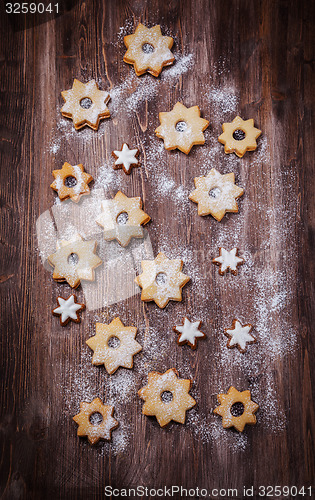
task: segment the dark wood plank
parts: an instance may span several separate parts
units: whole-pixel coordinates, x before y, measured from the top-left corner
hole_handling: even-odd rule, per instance
[[[314,264],[311,253],[314,247],[313,159],[314,3],[287,1],[142,1],[124,2],[87,0],[52,21],[14,32],[4,13],[1,19],[1,142],[2,146],[1,185],[1,265],[0,269],[2,382],[1,387],[1,498],[103,498],[104,487],[169,486],[238,489],[238,498],[243,498],[243,486],[276,485],[309,486],[314,478],[314,375],[310,372],[314,361],[314,286]],[[153,304],[142,304],[138,295],[112,305],[84,312],[81,324],[62,328],[50,312],[59,294],[68,294],[69,286],[55,283],[40,259],[36,227],[39,215],[56,216],[55,194],[50,188],[52,170],[61,167],[64,161],[83,164],[95,179],[94,190],[102,178],[106,196],[112,197],[119,188],[129,196],[141,196],[152,219],[147,228],[155,254],[163,249],[169,257],[182,257],[191,280],[183,292],[183,301],[160,310]],[[135,392],[146,383],[149,370],[163,371],[174,366],[182,377],[193,378],[192,393],[199,405],[187,414],[187,423],[161,429],[154,419],[141,415],[142,403]],[[138,327],[143,351],[136,357],[133,371],[120,370],[110,378],[102,367],[91,366],[91,352],[84,342],[94,333],[96,321],[109,322],[115,317]],[[139,20],[150,26],[160,23],[164,32],[175,37],[176,66],[163,71],[161,78],[135,77],[133,68],[123,62],[123,34],[132,33]],[[196,206],[187,199],[195,176],[206,174],[213,166],[223,173],[234,171],[237,183],[246,189],[238,214],[230,214],[219,223],[210,217],[198,218]],[[203,116],[210,120],[205,146],[195,147],[187,157],[179,152],[166,152],[155,135],[159,111],[169,111],[178,100],[189,106],[199,104]],[[60,116],[61,91],[70,88],[74,77],[84,81],[96,78],[101,88],[111,91],[111,119],[102,122],[98,132],[88,130],[74,131],[72,123]],[[111,444],[101,443],[93,447],[76,436],[76,426],[71,417],[78,412],[80,401],[97,397],[115,403],[115,415],[120,424]],[[222,429],[220,418],[212,414],[218,392],[226,392],[231,385],[250,390],[259,405],[258,424],[241,434]],[[223,121],[231,121],[237,114],[252,119],[263,132],[257,150],[241,159],[225,153],[217,141]],[[258,342],[244,355],[227,350],[223,329],[231,325],[234,316],[253,324]],[[196,351],[176,345],[172,328],[185,315],[202,320],[207,339]],[[247,260],[237,277],[220,275],[211,261],[220,246],[238,246]],[[129,176],[111,169],[111,152],[125,141],[140,148],[142,165]],[[191,53],[190,69],[176,70]],[[107,282],[99,283],[99,294],[105,293]],[[84,300],[82,287],[77,298]]]

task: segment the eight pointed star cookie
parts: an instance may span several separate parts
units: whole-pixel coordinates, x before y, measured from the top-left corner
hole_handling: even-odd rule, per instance
[[[261,130],[254,127],[254,120],[251,119],[244,121],[241,117],[237,116],[232,122],[224,123],[222,124],[223,133],[218,137],[219,142],[225,145],[225,153],[234,153],[239,157],[243,157],[246,151],[254,151],[257,147],[256,139],[261,135]]]
[[[150,218],[142,209],[142,201],[140,197],[129,198],[120,191],[118,191],[113,200],[106,200],[102,202],[102,211],[96,220],[97,223],[104,228],[104,239],[108,241],[116,239],[123,248],[128,245],[132,237],[137,238],[143,238],[143,229],[141,225],[149,222]]]
[[[203,132],[209,125],[210,122],[200,117],[200,110],[198,106],[187,108],[182,104],[177,102],[171,112],[160,112],[159,117],[161,125],[155,130],[156,135],[164,140],[164,146],[166,150],[178,149],[188,155],[193,145],[200,145],[204,144],[205,140]]]
[[[114,407],[109,405],[104,405],[100,399],[101,398],[95,398],[91,403],[85,402],[80,402],[80,412],[72,418],[78,424],[77,435],[84,437],[86,436],[91,444],[97,443],[100,439],[109,440],[111,439],[111,431],[119,426],[119,422],[113,418]]]
[[[67,241],[61,240],[57,242],[57,250],[55,253],[48,256],[48,260],[52,267],[54,267],[53,278],[56,281],[61,282],[65,281],[73,288],[77,288],[82,280],[94,281],[95,277],[94,269],[102,263],[102,260],[95,254],[97,243],[96,241],[84,241],[80,235],[75,235],[71,240]]]
[[[238,206],[235,200],[244,194],[244,190],[235,184],[235,178],[234,173],[230,173],[222,175],[215,169],[213,167],[207,176],[197,177],[194,180],[196,189],[189,195],[189,199],[198,204],[198,213],[201,217],[210,214],[217,220],[221,221],[226,212],[238,213]]]
[[[52,310],[53,315],[60,316],[60,323],[62,326],[66,326],[70,320],[76,323],[78,323],[81,321],[78,313],[85,309],[85,305],[80,303],[76,303],[76,296],[73,294],[66,299],[62,297],[57,297],[58,307]]]
[[[188,394],[192,383],[190,379],[180,379],[176,370],[173,368],[168,370],[163,374],[156,372],[150,372],[148,375],[148,385],[141,388],[138,392],[139,396],[145,401],[142,411],[143,414],[149,416],[155,416],[161,427],[165,426],[172,420],[184,424],[187,410],[192,408],[197,402]]]
[[[121,150],[114,150],[111,155],[115,158],[115,162],[113,168],[118,169],[122,168],[127,175],[131,174],[132,168],[140,165],[140,164],[137,158],[139,151],[138,149],[129,149],[128,144],[124,143]]]
[[[225,329],[224,333],[226,337],[228,337],[227,347],[232,348],[237,347],[241,353],[245,353],[247,348],[247,344],[252,344],[256,342],[256,338],[249,333],[252,329],[252,325],[248,324],[243,326],[237,319],[234,319],[232,323],[232,329]]]
[[[55,179],[54,182],[49,186],[57,192],[59,197],[62,201],[68,198],[75,202],[79,201],[82,195],[88,195],[90,192],[88,185],[93,179],[91,175],[85,172],[82,164],[75,165],[73,166],[66,162],[65,162],[61,169],[55,170],[52,173]]]
[[[249,390],[240,392],[233,387],[230,387],[227,394],[218,394],[217,397],[220,404],[218,407],[213,410],[215,414],[222,416],[222,424],[224,428],[233,427],[240,432],[242,432],[246,424],[254,425],[256,422],[256,417],[254,414],[259,407],[256,403],[251,400],[251,394]],[[240,402],[244,410],[242,414],[238,416],[234,416],[233,405]]]
[[[196,349],[197,345],[197,340],[207,337],[203,332],[202,333],[199,329],[201,321],[192,322],[186,317],[184,317],[184,321],[183,325],[177,325],[172,328],[176,333],[180,335],[177,339],[177,343],[180,345],[188,344],[192,349]]]
[[[147,260],[141,261],[142,274],[136,277],[135,282],[142,288],[141,299],[144,301],[154,301],[160,308],[164,308],[170,300],[179,301],[183,300],[181,290],[186,283],[190,280],[190,277],[182,273],[183,261],[180,259],[169,260],[164,253],[160,252],[154,260]]]
[[[170,50],[173,44],[173,38],[168,36],[163,36],[159,25],[149,28],[140,23],[137,27],[134,34],[128,35],[124,37],[124,42],[128,50],[125,54],[123,60],[129,64],[133,64],[137,76],[141,75],[147,71],[155,77],[159,76],[164,66],[171,65],[175,59],[173,54]]]
[[[133,356],[142,350],[142,347],[135,339],[137,328],[129,326],[125,327],[119,318],[115,318],[109,325],[100,323],[96,323],[96,335],[90,338],[86,342],[87,344],[94,352],[92,360],[93,365],[104,365],[109,374],[113,374],[119,367],[132,368],[133,366]],[[112,339],[113,344],[110,343]]]
[[[234,247],[231,251],[227,251],[225,248],[221,247],[219,249],[219,256],[212,259],[212,263],[220,266],[219,271],[219,275],[223,275],[229,270],[234,275],[238,275],[238,270],[237,266],[238,266],[244,263],[244,259],[238,256],[238,248]]]
[[[99,90],[98,86],[95,80],[91,80],[85,84],[74,78],[73,88],[60,93],[65,101],[65,103],[61,109],[62,115],[73,120],[75,129],[80,129],[86,125],[95,130],[97,130],[101,119],[110,117],[110,113],[107,104],[110,98],[109,92]]]

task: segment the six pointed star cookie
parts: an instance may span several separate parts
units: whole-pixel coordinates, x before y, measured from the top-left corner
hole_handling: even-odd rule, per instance
[[[245,352],[247,348],[247,344],[252,344],[256,342],[256,338],[249,333],[252,329],[252,325],[248,324],[243,326],[237,319],[234,319],[232,323],[232,329],[225,329],[224,333],[228,338],[227,347],[232,348],[237,347],[241,353]]]
[[[132,368],[133,366],[133,356],[142,350],[142,347],[135,339],[137,328],[129,326],[125,327],[119,318],[115,318],[109,325],[100,323],[96,323],[96,335],[90,338],[86,342],[87,344],[94,352],[92,360],[92,364],[97,365],[104,365],[109,374],[113,374],[119,367]]]
[[[110,113],[107,104],[110,98],[109,92],[99,90],[98,86],[95,80],[91,80],[85,84],[74,78],[73,88],[60,93],[65,101],[65,103],[61,109],[62,115],[73,120],[75,129],[79,129],[86,125],[95,130],[97,130],[101,119],[110,117]]]
[[[87,437],[89,442],[93,444],[97,443],[100,439],[109,440],[111,439],[111,431],[119,426],[119,422],[113,418],[114,407],[109,405],[104,405],[100,399],[101,398],[95,398],[91,403],[85,402],[80,402],[80,412],[72,418],[78,424],[77,435],[83,437]]]
[[[215,414],[222,416],[222,424],[224,428],[233,427],[241,433],[247,423],[252,425],[256,423],[256,417],[254,414],[259,407],[256,403],[251,400],[251,394],[249,390],[240,392],[233,387],[230,387],[227,394],[218,394],[217,397],[220,404],[218,407],[213,410]],[[236,403],[240,403],[243,408],[243,412],[239,415],[233,415],[234,411],[233,407]]]
[[[180,345],[188,344],[192,349],[196,349],[197,345],[197,340],[207,337],[203,332],[202,333],[199,329],[201,321],[192,322],[185,316],[183,325],[177,325],[172,328],[179,336],[177,339],[177,343]]]
[[[54,267],[53,278],[56,281],[61,282],[65,281],[73,288],[77,288],[82,280],[93,281],[95,278],[94,269],[102,263],[102,260],[95,254],[97,242],[92,240],[88,241],[84,241],[80,235],[75,235],[71,240],[67,241],[61,240],[57,242],[57,250],[55,253],[48,256],[48,260],[52,267]]]
[[[68,198],[75,202],[79,201],[82,195],[88,195],[90,191],[88,184],[93,180],[92,176],[84,171],[84,168],[82,164],[75,165],[73,166],[66,162],[65,162],[61,169],[55,170],[52,173],[55,179],[54,182],[49,186],[57,192],[59,197],[62,201]]]
[[[113,168],[118,169],[122,168],[125,173],[129,175],[131,172],[133,167],[139,166],[140,164],[137,158],[139,151],[138,149],[129,149],[128,144],[124,143],[121,150],[114,150],[111,155],[115,158],[115,162]]]
[[[219,256],[212,259],[212,263],[220,266],[219,271],[219,275],[223,275],[229,270],[234,275],[238,275],[238,270],[237,266],[238,266],[244,263],[244,259],[238,256],[238,248],[234,248],[230,251],[228,251],[221,246],[219,249]]]
[[[164,146],[166,150],[178,149],[188,155],[193,145],[200,145],[204,144],[205,140],[203,132],[209,125],[210,122],[200,117],[200,110],[198,106],[187,108],[182,104],[177,102],[171,112],[160,112],[159,117],[161,125],[155,130],[156,135],[164,140]]]
[[[142,201],[140,197],[129,198],[120,191],[118,191],[113,200],[106,200],[102,202],[102,213],[97,217],[96,222],[104,228],[104,240],[109,241],[115,239],[124,247],[127,246],[132,238],[143,238],[143,231],[142,224],[149,222],[150,218],[141,208],[142,206]]]
[[[191,387],[191,379],[180,379],[176,370],[173,368],[168,370],[163,374],[156,372],[150,372],[148,375],[148,385],[141,388],[138,392],[139,396],[145,401],[142,411],[143,414],[149,416],[155,416],[161,427],[165,426],[172,420],[184,424],[187,410],[192,408],[197,402],[188,394]]]
[[[63,297],[57,297],[58,307],[52,310],[53,315],[60,316],[60,322],[62,326],[66,326],[70,320],[76,323],[80,322],[79,312],[85,309],[85,305],[80,303],[76,303],[76,296],[73,294],[65,300]]]
[[[139,76],[146,72],[148,72],[156,77],[161,73],[163,67],[166,66],[171,65],[175,59],[173,54],[170,50],[173,44],[173,38],[168,36],[163,36],[159,25],[149,28],[140,23],[137,27],[134,34],[128,35],[124,37],[124,42],[128,50],[125,54],[123,60],[129,64],[133,64],[137,76]]]
[[[238,213],[238,207],[236,199],[243,195],[244,191],[241,187],[235,185],[235,180],[234,173],[230,173],[222,175],[215,169],[213,167],[207,176],[197,177],[194,180],[196,189],[189,195],[189,199],[198,204],[198,213],[201,217],[210,214],[217,220],[221,221],[226,212]]]
[[[180,259],[168,259],[164,253],[160,252],[154,260],[147,260],[141,261],[142,273],[134,279],[138,285],[142,288],[141,299],[144,301],[154,301],[160,308],[164,308],[170,300],[178,301],[182,301],[182,294],[181,290],[186,283],[190,280],[190,277],[182,273],[183,261]]]
[[[219,142],[225,145],[225,153],[235,153],[238,157],[243,157],[246,151],[254,151],[257,147],[256,139],[261,135],[261,130],[254,127],[254,120],[251,119],[244,121],[241,117],[237,116],[232,122],[224,123],[222,124],[223,133],[218,137]]]

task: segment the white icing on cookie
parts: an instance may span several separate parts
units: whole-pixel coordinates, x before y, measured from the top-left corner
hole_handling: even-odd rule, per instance
[[[190,344],[195,345],[196,341],[196,338],[203,338],[204,334],[199,330],[199,327],[201,323],[201,321],[192,322],[187,318],[184,319],[184,324],[182,325],[178,325],[175,327],[177,331],[181,333],[180,338],[179,336],[178,342],[181,343],[187,340]]]
[[[217,257],[213,259],[213,263],[214,262],[221,264],[220,269],[220,270],[223,274],[229,267],[231,271],[237,272],[237,265],[244,262],[244,259],[239,257],[236,255],[237,251],[236,247],[234,248],[230,251],[228,251],[222,247],[221,249],[220,247],[220,256]]]
[[[230,337],[228,344],[230,348],[231,347],[238,344],[242,351],[246,350],[246,342],[254,343],[256,339],[249,333],[253,327],[250,325],[246,325],[243,327],[239,321],[235,319],[234,324],[234,329],[226,330],[226,334]]]
[[[55,314],[61,315],[61,322],[64,323],[70,318],[74,320],[77,320],[77,311],[82,308],[82,304],[75,303],[74,298],[75,300],[75,295],[71,295],[68,299],[63,299],[62,297],[58,297],[57,299],[59,306],[53,310],[54,314]]]
[[[130,170],[131,165],[133,165],[138,164],[138,160],[136,157],[137,152],[138,154],[138,149],[129,149],[126,143],[124,143],[121,151],[117,150],[114,151],[115,156],[119,157],[115,160],[115,165],[123,165],[126,171],[129,172]]]

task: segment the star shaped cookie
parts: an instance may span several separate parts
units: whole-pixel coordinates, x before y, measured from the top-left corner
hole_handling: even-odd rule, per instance
[[[122,168],[127,175],[131,174],[132,168],[140,165],[140,164],[137,158],[139,151],[138,149],[129,149],[128,144],[124,143],[121,150],[114,150],[111,155],[115,158],[115,162],[113,168],[118,169]]]
[[[222,128],[223,132],[218,139],[220,143],[224,144],[225,148],[224,149],[226,154],[235,152],[238,157],[243,157],[246,151],[254,151],[257,147],[256,139],[261,135],[261,130],[254,127],[254,120],[250,119],[245,121],[240,117],[238,116],[231,122],[223,123]]]
[[[252,329],[252,325],[248,324],[243,326],[237,319],[234,319],[232,323],[232,329],[225,329],[224,333],[226,337],[228,337],[227,347],[232,348],[237,347],[241,353],[245,353],[247,349],[247,344],[252,344],[256,342],[256,338],[249,333]]]
[[[166,150],[171,150],[178,149],[188,155],[193,145],[200,145],[204,144],[205,140],[203,132],[209,125],[210,122],[200,117],[200,110],[198,106],[187,108],[178,101],[171,112],[159,112],[160,125],[155,131],[156,135],[164,140],[164,146]]]
[[[80,402],[80,412],[72,418],[78,424],[77,435],[81,437],[87,437],[89,442],[93,445],[101,439],[106,440],[110,440],[112,430],[118,427],[119,423],[113,417],[114,407],[109,405],[104,405],[100,399],[101,398],[95,398],[91,403],[85,402]]]
[[[229,251],[222,247],[219,247],[219,256],[212,259],[212,263],[220,266],[219,271],[219,275],[223,275],[229,270],[234,275],[238,275],[238,266],[244,263],[244,259],[238,256],[238,249],[236,247]]]
[[[66,326],[70,320],[76,323],[78,323],[81,321],[78,313],[85,309],[85,305],[76,302],[76,296],[73,294],[66,299],[62,297],[57,297],[58,307],[52,310],[53,315],[60,316],[60,323],[62,326]]]
[[[78,202],[82,195],[88,195],[90,191],[88,184],[93,180],[92,176],[84,171],[84,168],[82,164],[75,165],[73,166],[66,162],[65,162],[61,169],[55,170],[52,173],[55,179],[54,182],[49,186],[57,192],[59,197],[62,201],[69,198],[74,202]]]
[[[163,67],[166,66],[171,65],[175,59],[173,54],[170,50],[173,44],[173,38],[168,36],[163,36],[159,25],[149,28],[140,23],[137,27],[134,34],[128,35],[124,37],[124,42],[128,50],[125,54],[123,59],[127,64],[133,64],[137,77],[147,72],[156,77],[161,73]]]
[[[112,200],[106,200],[102,202],[102,213],[97,217],[96,222],[104,228],[104,239],[108,241],[116,239],[122,247],[127,246],[132,238],[143,238],[143,225],[150,221],[150,217],[142,209],[142,201],[140,197],[129,198],[120,191],[119,190]]]
[[[194,180],[196,189],[188,196],[190,200],[198,204],[198,215],[203,216],[210,214],[217,220],[220,221],[224,216],[226,212],[238,213],[238,207],[236,199],[243,195],[244,191],[240,186],[235,185],[235,178],[234,173],[230,173],[222,175],[215,169],[213,167],[207,176],[197,177]]]
[[[197,345],[197,340],[207,337],[203,332],[202,333],[199,329],[201,321],[191,322],[186,316],[184,319],[183,325],[177,325],[172,328],[179,336],[177,339],[177,343],[180,345],[188,344],[192,349],[196,349]]]
[[[87,345],[94,351],[92,362],[93,365],[100,365],[104,364],[105,368],[109,374],[113,374],[119,367],[129,368],[133,368],[133,356],[142,350],[142,347],[135,339],[137,328],[129,326],[125,327],[119,318],[115,318],[109,325],[100,323],[96,323],[96,335],[90,338],[86,341]]]
[[[57,249],[55,253],[48,256],[48,260],[52,267],[54,267],[53,278],[55,281],[62,282],[66,281],[72,288],[77,288],[82,280],[94,281],[95,277],[94,269],[102,263],[102,261],[95,253],[97,245],[97,242],[92,240],[88,241],[84,241],[80,235],[75,235],[70,241],[60,240],[57,243]]]
[[[182,273],[183,261],[180,259],[168,259],[164,253],[160,252],[154,260],[145,260],[141,262],[142,272],[135,280],[138,285],[142,288],[141,299],[144,301],[154,301],[160,308],[164,308],[170,300],[178,301],[182,301],[182,288],[190,279],[190,277]]]
[[[156,372],[150,372],[148,375],[148,385],[141,388],[138,392],[139,396],[145,401],[142,411],[143,414],[149,416],[155,416],[160,426],[164,427],[172,420],[184,424],[187,410],[195,406],[196,402],[189,394],[191,383],[191,379],[180,379],[176,370],[173,368],[166,371],[164,374]]]
[[[110,117],[110,113],[106,103],[110,100],[110,96],[108,92],[99,90],[98,86],[95,80],[92,80],[84,84],[75,78],[71,89],[61,92],[61,94],[65,102],[61,110],[62,115],[73,120],[74,126],[77,130],[85,126],[86,125],[95,130],[97,130],[101,119],[108,118]]]
[[[247,390],[240,392],[233,387],[230,387],[227,394],[218,394],[217,396],[220,406],[214,409],[214,413],[222,417],[222,424],[224,428],[233,427],[241,433],[247,423],[252,425],[256,424],[256,418],[255,413],[259,407],[256,403],[251,400],[251,394],[249,390]],[[241,411],[234,411],[233,405],[241,406]],[[240,415],[236,414],[240,412]]]

